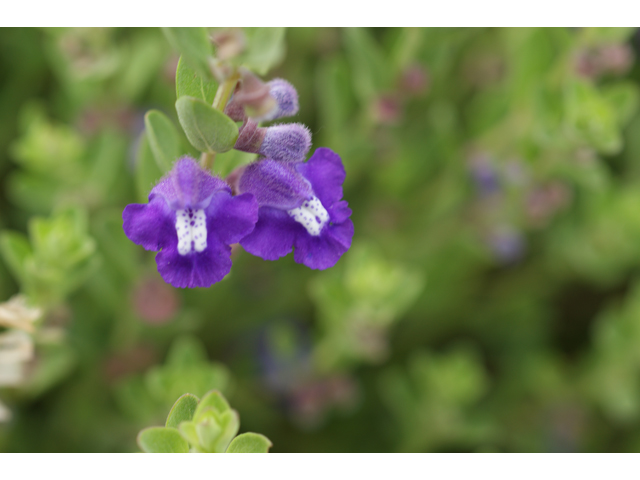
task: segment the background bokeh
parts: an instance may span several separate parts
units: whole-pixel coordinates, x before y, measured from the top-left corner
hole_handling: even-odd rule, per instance
[[[288,258],[268,263],[237,248],[231,275],[209,289],[178,290],[161,282],[152,254],[127,240],[120,217],[125,204],[144,201],[157,176],[144,135],[144,112],[155,107],[175,120],[175,73],[178,57],[159,29],[1,29],[0,34],[0,303],[20,293],[45,315],[30,332],[0,326],[0,452],[137,451],[136,433],[144,427],[161,424],[179,395],[220,389],[240,415],[242,431],[256,431],[272,439],[274,452],[515,451],[637,451],[640,447],[640,70],[635,62],[640,40],[634,29],[287,29],[282,60],[264,78],[287,78],[300,92],[300,113],[291,120],[310,126],[314,149],[325,145],[341,155],[347,174],[344,190],[356,229],[352,247],[330,271],[312,271]],[[234,153],[218,156],[215,169],[222,174],[252,157]]]

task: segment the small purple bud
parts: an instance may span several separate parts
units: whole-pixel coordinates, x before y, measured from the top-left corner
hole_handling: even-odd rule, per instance
[[[293,116],[299,111],[298,95],[296,90],[290,83],[283,79],[274,79],[267,83],[269,95],[276,101],[270,110],[259,116],[251,116],[257,122],[274,120],[279,118]],[[224,113],[235,121],[242,121],[245,117],[244,99],[242,95],[235,95],[227,105]]]
[[[271,159],[286,162],[303,162],[311,146],[311,134],[307,127],[301,124],[283,124],[258,128],[255,121],[248,119],[240,130],[239,136],[234,148],[238,150],[250,153],[257,153]]]
[[[262,116],[254,119],[257,121],[269,121],[284,117],[289,117],[294,115],[299,111],[298,95],[296,90],[290,83],[283,79],[275,79],[268,82],[269,90],[270,95],[276,100],[276,106],[269,112]]]
[[[243,107],[247,116],[252,117],[260,117],[274,110],[277,106],[276,99],[270,95],[270,87],[249,71],[245,69],[241,69],[241,73],[242,77],[240,87],[235,93],[232,99],[232,102]]]

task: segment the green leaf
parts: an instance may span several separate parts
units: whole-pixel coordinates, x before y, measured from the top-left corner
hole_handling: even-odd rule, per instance
[[[149,192],[162,176],[162,172],[159,167],[154,158],[146,131],[140,138],[136,159],[136,187],[138,200],[143,203],[147,201]]]
[[[220,439],[223,433],[223,427],[218,422],[215,417],[215,414],[209,409],[209,417],[195,424],[195,428],[199,443],[200,446],[204,451],[214,453],[220,453],[217,448]]]
[[[204,395],[202,399],[198,405],[193,417],[197,423],[204,414],[206,408],[211,408],[219,415],[231,410],[231,408],[224,396],[217,390],[213,390]]]
[[[181,57],[180,57],[176,71],[176,94],[177,98],[184,96],[189,96],[200,99],[210,105],[213,103],[218,86],[218,83],[214,80],[205,79]]]
[[[174,27],[176,28],[164,28],[162,29],[169,42],[202,77],[209,78],[213,78],[209,67],[209,60],[213,55],[213,48],[206,29],[202,27],[196,28]]]
[[[264,75],[274,66],[284,58],[285,50],[285,45],[284,38],[286,29],[281,27],[275,28],[259,27],[245,29],[247,36],[247,52],[242,63],[248,68],[260,75]]]
[[[196,98],[188,96],[182,96],[175,102],[179,120],[191,144],[200,151],[209,153],[220,152],[225,152],[232,149],[238,137],[238,128],[235,122],[222,112]]]
[[[138,444],[143,451],[147,453],[188,453],[189,447],[187,442],[176,429],[163,427],[151,427],[143,430],[139,433],[137,440]]]
[[[202,450],[200,447],[198,435],[195,422],[191,421],[184,421],[179,424],[178,429],[181,435],[187,442],[200,451]]]
[[[250,432],[236,436],[230,444],[226,452],[227,453],[267,453],[272,446],[272,442],[266,437],[263,435]]]
[[[166,422],[166,427],[178,428],[179,424],[184,421],[190,421],[193,417],[195,411],[199,402],[198,398],[194,395],[188,393],[183,395],[176,401],[168,415]]]
[[[145,114],[145,125],[150,147],[156,162],[162,172],[166,172],[170,170],[174,161],[182,154],[185,153],[181,147],[180,135],[173,124],[171,120],[158,110],[151,110]]]
[[[0,236],[0,253],[13,273],[21,282],[24,281],[25,269],[25,262],[32,253],[31,248],[27,239],[23,234],[15,232],[3,232]]]

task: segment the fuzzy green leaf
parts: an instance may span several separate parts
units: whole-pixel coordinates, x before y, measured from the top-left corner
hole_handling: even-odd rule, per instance
[[[152,153],[157,164],[162,172],[166,172],[170,170],[174,161],[183,153],[180,143],[180,135],[169,118],[159,111],[155,110],[151,110],[145,114],[145,125]]]
[[[205,409],[211,408],[219,415],[231,410],[231,408],[224,396],[218,390],[213,390],[204,395],[197,407],[193,417],[198,422],[205,412]]]
[[[177,98],[184,96],[189,96],[200,99],[210,105],[212,104],[219,84],[213,79],[208,79],[204,78],[184,60],[181,55],[176,71],[176,94]]]
[[[263,435],[250,432],[236,436],[230,444],[227,450],[227,453],[267,453],[272,446],[272,442],[266,437]]]
[[[193,417],[195,411],[199,402],[198,398],[194,395],[188,393],[181,396],[174,404],[166,420],[166,427],[178,428],[179,424],[184,421],[190,421]]]
[[[182,96],[175,102],[179,120],[191,144],[200,151],[209,153],[220,152],[225,152],[232,149],[238,137],[238,128],[235,122],[222,112],[210,106],[200,99],[188,96]]]
[[[145,453],[188,453],[189,447],[187,442],[176,429],[163,427],[152,427],[142,430],[139,434],[137,440],[139,446]]]

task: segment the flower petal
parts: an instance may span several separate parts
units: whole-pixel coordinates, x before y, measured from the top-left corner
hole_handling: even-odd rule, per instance
[[[352,210],[348,206],[348,201],[341,201],[336,203],[330,208],[328,210],[330,216],[331,222],[336,223],[342,223],[351,216]]]
[[[252,194],[244,194],[232,197],[230,193],[223,191],[214,195],[209,206],[206,211],[207,219],[207,229],[210,235],[215,235],[221,243],[228,245],[238,242],[247,235],[252,232],[258,219],[258,202]]]
[[[162,198],[158,197],[152,200],[147,204],[133,204],[127,205],[123,212],[123,229],[128,238],[136,244],[140,245],[147,250],[157,251],[169,244],[172,236],[176,236],[175,225],[175,213],[170,209]]]
[[[177,288],[192,288],[199,287],[206,288],[223,279],[230,271],[232,264],[230,257],[231,251],[229,246],[211,237],[208,241],[207,248],[201,252],[192,252],[186,255],[179,255],[177,248],[177,239],[155,256],[159,273],[166,282]]]
[[[306,163],[300,163],[296,164],[297,171],[310,182],[316,195],[321,201],[325,208],[330,209],[334,203],[342,199],[343,194],[342,185],[346,177],[346,173],[340,157],[330,149],[322,147],[317,149]]]
[[[310,183],[303,176],[296,172],[292,166],[269,159],[265,159],[248,165],[244,171],[238,183],[238,189],[240,193],[252,193],[256,198],[260,207],[265,206],[288,210],[298,207],[313,194]]]
[[[319,236],[313,236],[306,234],[297,235],[295,242],[295,246],[294,259],[297,263],[301,263],[312,269],[318,269],[323,270],[334,266],[341,256],[350,248],[354,230],[352,221],[347,219],[345,222],[325,227]]]
[[[254,230],[247,236],[242,239],[240,243],[247,252],[260,257],[266,260],[276,260],[287,255],[291,252],[297,234],[304,232],[306,234],[304,227],[294,221],[285,211],[269,207],[260,207],[259,212],[259,218]]]
[[[151,191],[149,197],[150,201],[157,196],[162,196],[173,210],[188,207],[199,209],[206,207],[212,195],[219,190],[225,190],[230,192],[230,187],[221,179],[213,176],[199,165],[193,158],[185,156],[176,161],[172,170]]]

